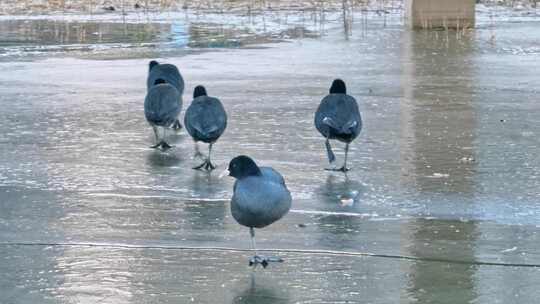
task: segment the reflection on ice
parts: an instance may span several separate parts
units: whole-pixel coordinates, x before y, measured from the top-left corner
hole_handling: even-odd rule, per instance
[[[247,285],[244,289],[239,289],[239,293],[235,294],[231,303],[235,304],[239,304],[246,303],[244,304],[257,303],[267,304],[280,303],[289,303],[287,292],[284,288],[279,286],[272,280],[264,277],[264,274],[260,274],[252,272],[247,284],[242,279],[241,283]]]
[[[171,55],[179,56],[189,54],[192,50],[208,48],[236,48],[257,44],[301,37],[314,37],[318,35],[293,19],[282,24],[280,19],[271,21],[271,26],[260,29],[253,29],[230,20],[215,20],[211,18],[190,18],[181,14],[175,19],[160,20],[159,18],[125,21],[111,20],[75,19],[66,18],[57,20],[49,18],[24,20],[14,19],[0,20],[0,60],[18,58],[22,59],[47,56],[63,56],[67,54],[98,59],[152,57]]]
[[[365,190],[365,185],[350,179],[347,174],[343,176],[335,174],[329,174],[324,185],[315,191],[322,197],[320,198],[330,206],[333,205],[336,207],[348,207],[353,208],[357,205],[362,203],[361,199]],[[339,211],[339,208],[335,209]]]
[[[149,154],[147,159],[150,166],[155,167],[177,167],[182,164],[183,160],[180,156],[176,154],[172,151],[162,152],[157,150],[153,153]]]

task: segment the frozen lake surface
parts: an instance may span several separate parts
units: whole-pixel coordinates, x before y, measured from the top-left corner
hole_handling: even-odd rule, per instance
[[[477,30],[461,32],[411,32],[402,27],[400,15],[358,17],[347,40],[337,15],[320,24],[310,16],[267,17],[265,29],[239,16],[224,24],[225,17],[208,16],[172,22],[170,16],[124,23],[115,19],[91,20],[53,16],[0,18],[0,303],[505,303],[538,303],[540,275],[540,112],[540,35],[538,18],[480,12]],[[184,130],[174,139],[175,148],[163,153],[149,148],[154,136],[143,115],[147,64],[150,58],[178,65],[186,81],[185,104],[190,104],[193,87],[203,83],[210,94],[221,99],[229,115],[229,127],[214,148],[217,171],[209,174],[192,170],[193,143]],[[281,254],[285,263],[252,273],[248,266],[249,232],[232,219],[229,209],[233,180],[217,178],[232,157],[241,154],[251,155],[259,164],[272,166],[283,174],[294,198],[292,210],[284,219],[257,233],[258,246]],[[313,113],[335,77],[345,79],[362,112],[365,128],[350,149],[350,174],[328,173],[323,140],[313,126]],[[342,162],[342,145],[337,145],[338,162]]]

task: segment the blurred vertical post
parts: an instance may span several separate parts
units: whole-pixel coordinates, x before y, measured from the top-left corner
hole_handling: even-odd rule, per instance
[[[349,26],[347,14],[347,0],[342,0],[343,21],[343,22],[345,38],[348,40],[349,36]]]
[[[475,8],[476,0],[405,0],[406,13],[407,17],[407,22],[411,28],[420,28],[424,29],[439,28],[449,28],[458,29],[475,27]]]

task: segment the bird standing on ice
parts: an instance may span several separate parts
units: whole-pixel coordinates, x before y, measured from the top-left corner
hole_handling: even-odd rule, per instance
[[[145,99],[144,106],[146,119],[152,125],[157,143],[151,148],[159,148],[163,150],[171,149],[171,146],[166,142],[167,129],[176,121],[181,110],[181,106],[178,102],[179,94],[175,87],[160,79],[158,79],[153,87],[149,91]],[[160,130],[162,130],[162,134],[160,137]]]
[[[277,221],[287,214],[291,206],[292,198],[283,178],[280,173],[269,167],[260,167],[250,158],[246,156],[238,156],[231,161],[228,168],[229,175],[235,178],[234,191],[231,203],[231,212],[234,219],[240,224],[249,228],[251,237],[252,247],[256,254],[249,260],[249,265],[256,267],[259,263],[265,268],[271,262],[282,262],[282,258],[261,256],[257,254],[255,242],[255,228],[263,228]]]
[[[182,127],[178,119],[182,106],[182,96],[184,89],[184,81],[177,67],[171,64],[161,64],[156,61],[149,62],[149,71],[147,79],[147,95],[145,99],[145,116],[153,129],[157,144],[151,147],[165,150],[172,147],[166,141],[167,129],[172,128],[179,131]],[[160,135],[160,129],[162,134]]]
[[[336,158],[330,144],[330,139],[335,139],[345,143],[345,158],[343,166],[338,169],[334,167],[327,170],[347,172],[350,168],[347,168],[347,161],[349,145],[360,133],[362,126],[362,121],[356,100],[352,96],[347,95],[345,82],[340,79],[335,79],[332,84],[330,90],[330,94],[323,98],[315,114],[315,125],[317,129],[326,139],[325,145],[329,162],[332,166]]]
[[[188,132],[195,141],[196,149],[196,156],[202,156],[198,149],[197,142],[201,141],[209,144],[208,156],[201,165],[196,166],[192,169],[204,169],[208,171],[215,169],[215,165],[211,164],[211,153],[213,145],[223,133],[227,125],[227,115],[223,106],[220,100],[214,97],[209,97],[204,86],[197,86],[194,91],[193,100],[191,104],[186,111],[184,119],[184,123]]]

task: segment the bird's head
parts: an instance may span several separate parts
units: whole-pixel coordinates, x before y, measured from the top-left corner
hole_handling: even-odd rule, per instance
[[[229,166],[227,170],[228,171],[228,175],[238,179],[241,179],[250,176],[254,176],[261,175],[261,171],[255,162],[251,158],[247,156],[242,155],[236,157],[230,161]]]
[[[332,84],[329,91],[331,95],[332,94],[346,94],[346,86],[344,81],[340,79],[335,79],[332,83]]]
[[[201,85],[198,85],[194,90],[193,97],[194,99],[200,96],[207,96],[207,93],[205,87]]]
[[[149,71],[150,71],[156,66],[160,64],[156,61],[154,60],[153,60],[149,62]]]

